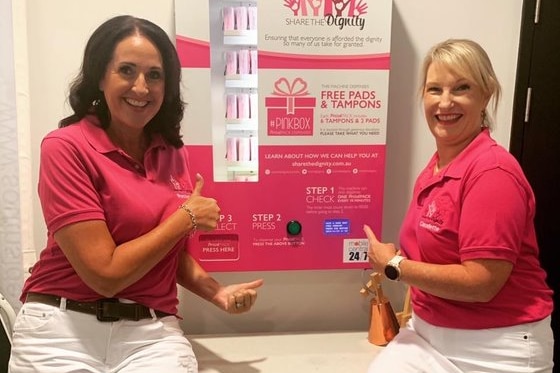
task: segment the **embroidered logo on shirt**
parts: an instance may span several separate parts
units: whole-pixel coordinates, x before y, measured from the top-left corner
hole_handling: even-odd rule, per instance
[[[443,222],[443,215],[442,211],[438,207],[435,199],[428,204],[426,211],[422,216],[423,220],[419,222],[420,227],[427,229],[434,232],[438,232],[441,230],[441,226]]]
[[[173,189],[177,194],[178,198],[185,198],[189,197],[191,193],[187,186],[189,184],[175,177],[172,175],[169,176],[169,181]]]
[[[435,200],[429,203],[427,210],[428,210],[424,217],[434,221],[440,224],[443,222],[441,215],[436,205],[436,201]]]
[[[170,182],[173,187],[173,189],[178,191],[180,190],[184,190],[184,188],[182,188],[180,183],[172,176],[174,175],[170,175]]]

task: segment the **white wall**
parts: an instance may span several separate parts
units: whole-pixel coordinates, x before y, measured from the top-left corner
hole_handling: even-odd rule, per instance
[[[0,22],[0,158],[0,167],[2,174],[0,181],[0,248],[0,299],[5,296],[11,304],[18,299],[23,278],[22,267],[24,244],[22,238],[27,236],[22,231],[21,200],[25,198],[19,186],[20,175],[26,166],[30,166],[29,156],[26,163],[18,158],[18,145],[21,139],[18,135],[15,77],[14,42],[13,33],[14,16],[12,18],[12,0],[0,0],[0,12],[3,16]]]
[[[399,226],[407,205],[415,176],[434,151],[434,143],[426,127],[416,94],[419,66],[424,54],[433,43],[452,37],[467,37],[478,41],[488,51],[504,90],[503,98],[499,108],[497,128],[493,134],[500,144],[508,147],[510,133],[522,0],[421,0],[393,0],[392,40],[387,145],[386,184],[383,227],[383,239],[388,242],[397,240]],[[265,281],[256,306],[249,315],[229,316],[189,294],[181,292],[183,325],[187,333],[275,332],[319,330],[367,330],[369,314],[368,303],[358,294],[362,281],[362,270],[333,270],[325,271],[215,273],[215,277],[225,283],[241,281],[262,277]],[[39,143],[45,133],[55,128],[59,120],[69,112],[66,97],[68,84],[78,70],[85,42],[94,28],[110,16],[126,13],[150,19],[159,25],[170,34],[174,35],[174,0],[161,0],[156,3],[152,0],[86,1],[64,0],[27,0],[30,83],[30,114],[33,169],[32,186],[36,190]],[[44,244],[46,235],[40,207],[35,193],[33,205],[34,213],[34,241],[39,252]],[[386,283],[384,288],[396,310],[402,306],[403,289],[400,283]]]

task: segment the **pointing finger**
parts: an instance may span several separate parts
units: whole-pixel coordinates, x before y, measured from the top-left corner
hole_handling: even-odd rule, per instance
[[[264,281],[263,279],[259,279],[245,284],[245,288],[248,289],[254,289],[258,288],[263,285]]]
[[[368,225],[364,224],[364,228],[363,226],[364,232],[365,232],[368,239],[374,243],[378,243],[379,242],[376,237],[374,233]]]

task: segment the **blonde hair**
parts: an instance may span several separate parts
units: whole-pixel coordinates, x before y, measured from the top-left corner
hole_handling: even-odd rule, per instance
[[[471,40],[465,39],[448,39],[433,46],[426,55],[424,59],[421,72],[420,87],[420,91],[423,92],[425,85],[428,70],[432,63],[437,63],[448,68],[452,71],[476,83],[481,89],[484,95],[492,100],[492,115],[496,114],[498,104],[501,94],[501,87],[499,83],[490,60],[485,50],[477,43]],[[482,114],[482,126],[492,129],[492,120],[486,108]]]

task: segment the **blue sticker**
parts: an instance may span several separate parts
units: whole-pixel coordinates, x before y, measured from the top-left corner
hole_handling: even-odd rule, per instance
[[[349,233],[350,229],[350,221],[347,219],[332,219],[324,221],[324,235],[345,235]]]

